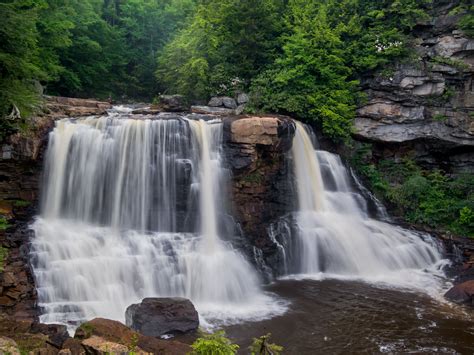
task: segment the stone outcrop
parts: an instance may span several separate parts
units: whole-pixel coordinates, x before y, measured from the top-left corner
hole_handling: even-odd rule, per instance
[[[132,330],[126,326],[119,322],[101,318],[96,318],[88,322],[82,324],[76,331],[74,338],[80,341],[82,346],[98,353],[102,350],[105,344],[109,344],[121,349],[124,345],[129,351],[144,352],[156,354],[187,354],[192,349],[187,345],[178,341],[168,340],[163,340],[141,334]],[[72,343],[71,342],[69,346],[74,346],[78,344]]]
[[[167,334],[181,334],[197,330],[199,323],[199,317],[197,312],[190,300],[183,298],[144,298],[141,303],[129,306],[126,311],[126,325],[144,335],[158,337]]]
[[[358,109],[355,121],[355,138],[363,141],[375,143],[375,147],[384,158],[386,154],[399,155],[398,151],[409,152],[418,162],[430,168],[437,167],[447,168],[454,172],[463,171],[474,172],[474,39],[468,37],[456,28],[459,16],[451,12],[456,2],[435,6],[432,24],[421,24],[413,30],[417,37],[414,50],[419,57],[406,63],[396,65],[392,70],[388,69],[381,73],[363,78],[362,85],[368,97],[368,102]]]
[[[224,149],[228,163],[233,173],[233,182],[232,186],[234,213],[236,220],[240,223],[249,251],[255,257],[261,258],[266,265],[272,265],[274,257],[277,253],[277,245],[268,237],[267,228],[270,223],[291,210],[294,201],[290,176],[291,170],[288,166],[287,153],[291,147],[295,129],[294,123],[290,118],[282,116],[269,116],[265,117],[247,116],[224,119]]]
[[[470,280],[454,286],[444,295],[446,298],[456,303],[465,304],[469,305],[474,306],[474,280]]]
[[[50,96],[45,96],[45,100],[46,108],[45,113],[50,116],[61,117],[75,117],[106,114],[107,110],[113,106],[110,103],[91,99],[85,99]]]
[[[65,325],[43,324],[26,319],[23,320],[16,317],[11,317],[3,315],[0,318],[0,339],[11,339],[23,353],[32,351],[43,354],[57,354],[69,338]],[[8,341],[8,344],[12,345],[14,344]],[[0,351],[2,347],[0,344]]]

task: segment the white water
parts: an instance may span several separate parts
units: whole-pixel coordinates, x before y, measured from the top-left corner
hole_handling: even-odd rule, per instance
[[[243,256],[219,237],[218,221],[224,210],[222,188],[226,183],[220,150],[223,125],[219,122],[209,123],[184,119],[144,120],[121,118],[125,113],[118,111],[107,117],[72,121],[67,119],[59,121],[51,134],[46,158],[42,213],[33,226],[36,235],[32,255],[40,305],[45,308],[40,320],[47,323],[63,323],[75,327],[79,322],[99,316],[124,321],[125,308],[145,297],[162,296],[180,296],[190,298],[195,305],[204,323],[226,324],[246,319],[259,319],[283,312],[285,308],[260,290],[257,274]]]
[[[318,278],[331,277],[358,279],[385,283],[400,286],[421,288],[430,293],[437,293],[443,273],[440,269],[446,264],[436,243],[429,237],[414,233],[396,226],[369,218],[365,199],[353,189],[349,173],[337,155],[315,149],[309,133],[303,124],[296,122],[297,129],[293,143],[292,153],[298,196],[298,212],[296,218],[297,232],[293,240],[287,263],[293,266],[287,272],[306,277]]]

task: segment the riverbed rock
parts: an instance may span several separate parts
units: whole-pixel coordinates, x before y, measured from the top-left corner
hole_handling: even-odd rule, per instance
[[[124,345],[128,348],[136,347],[146,352],[150,352],[156,354],[187,354],[191,349],[188,345],[172,340],[162,340],[154,337],[146,336],[134,331],[123,324],[119,322],[102,318],[97,318],[82,324],[76,331],[74,338],[82,341],[93,336],[99,337],[107,341]]]
[[[474,306],[474,280],[470,280],[459,284],[454,286],[443,295],[448,299],[456,303],[465,304],[469,305]]]
[[[126,325],[144,335],[158,337],[165,334],[181,334],[197,330],[199,323],[199,318],[196,310],[190,300],[183,298],[144,298],[141,303],[129,306],[126,311]]]

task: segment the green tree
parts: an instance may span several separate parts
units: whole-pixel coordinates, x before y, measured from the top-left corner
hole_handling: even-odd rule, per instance
[[[264,0],[256,2],[249,0],[220,0],[218,1],[200,1],[188,26],[181,30],[175,38],[165,46],[164,50],[158,59],[158,68],[156,74],[163,90],[181,93],[192,99],[207,99],[209,95],[215,94],[226,93],[235,81],[246,83],[255,75],[274,60],[278,51],[279,43],[277,39],[282,30],[281,17],[284,7],[283,0]]]
[[[17,108],[22,117],[27,117],[39,103],[38,92],[36,83],[47,76],[40,64],[38,42],[38,32],[36,26],[39,10],[46,5],[42,1],[24,0],[1,0],[0,5],[0,41],[1,45],[0,58],[0,141],[17,129],[20,123],[18,115],[7,118],[13,108]]]

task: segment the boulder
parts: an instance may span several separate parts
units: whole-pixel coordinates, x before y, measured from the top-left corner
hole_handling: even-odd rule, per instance
[[[469,280],[457,285],[453,287],[445,293],[444,297],[453,302],[462,304],[466,304],[474,306],[474,280]]]
[[[247,103],[249,100],[249,96],[247,94],[243,93],[239,93],[237,96],[237,103],[240,105]]]
[[[218,107],[223,106],[223,98],[221,97],[212,97],[208,103],[208,106],[214,107]]]
[[[175,341],[158,339],[153,337],[143,335],[129,328],[120,322],[101,318],[97,318],[82,324],[76,331],[74,338],[82,341],[93,336],[99,337],[107,341],[124,345],[130,349],[136,347],[146,352],[162,354],[187,354],[191,349],[188,345]],[[70,341],[68,340],[63,347],[65,348]]]
[[[181,334],[197,330],[199,323],[199,318],[196,310],[190,300],[183,298],[144,298],[141,303],[129,306],[126,311],[126,325],[144,335],[158,337],[165,334]]]
[[[160,95],[158,98],[158,102],[156,106],[159,110],[163,111],[172,112],[177,112],[188,111],[189,107],[184,96],[180,95]]]
[[[235,109],[237,108],[237,104],[235,100],[233,98],[229,97],[223,97],[222,100],[222,105],[227,108],[231,109]]]

